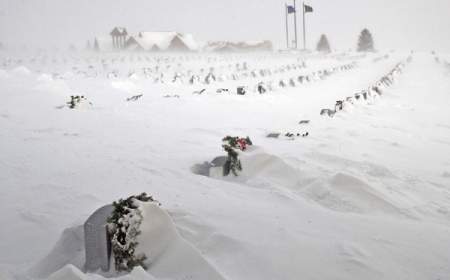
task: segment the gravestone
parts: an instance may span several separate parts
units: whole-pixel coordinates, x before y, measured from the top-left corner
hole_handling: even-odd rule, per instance
[[[104,271],[109,271],[110,266],[111,248],[111,244],[107,229],[107,219],[112,214],[114,207],[111,205],[107,205],[100,208],[93,213],[84,224],[85,246],[86,259],[85,268],[87,272],[94,272],[101,268]]]
[[[245,87],[241,86],[237,87],[237,94],[240,95],[245,95],[246,93]]]
[[[226,162],[228,159],[228,157],[226,156],[219,156],[214,159],[213,160],[211,163],[213,167],[220,167],[224,166]]]
[[[260,82],[257,87],[257,91],[261,94],[264,94],[267,90],[267,89],[264,83],[262,82]]]
[[[337,100],[339,101],[336,101],[335,107],[335,111],[338,111],[343,110],[343,106],[344,102],[341,100]]]
[[[205,162],[202,164],[198,164],[194,165],[191,169],[193,173],[199,175],[208,176],[208,178],[211,174],[211,169],[213,168],[217,168],[221,169],[221,173],[223,173],[223,169],[229,157],[225,156],[220,156],[215,158],[210,162]]]
[[[278,138],[280,135],[280,133],[270,133],[265,137],[270,138]]]

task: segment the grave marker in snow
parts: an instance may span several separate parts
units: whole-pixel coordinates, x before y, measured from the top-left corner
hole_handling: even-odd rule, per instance
[[[107,229],[107,220],[113,210],[113,205],[107,205],[100,208],[93,213],[84,224],[85,248],[86,259],[85,266],[86,271],[93,272],[101,269],[104,271],[109,271],[110,266],[111,248],[111,243]]]
[[[237,87],[237,94],[240,95],[245,95],[246,93],[245,87],[241,86]]]

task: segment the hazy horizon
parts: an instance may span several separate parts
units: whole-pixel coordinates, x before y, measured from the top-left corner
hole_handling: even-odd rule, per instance
[[[284,1],[266,0],[250,0],[246,1],[230,0],[226,2],[197,0],[185,2],[171,1],[119,0],[115,1],[101,0],[39,0],[0,0],[0,42],[6,45],[16,46],[25,45],[33,47],[66,47],[72,44],[83,47],[96,36],[107,35],[114,26],[125,26],[131,34],[140,31],[155,31],[170,30],[193,34],[198,41],[223,40],[271,40],[276,48],[284,48],[286,44],[285,33]],[[450,1],[444,0],[423,1],[419,0],[408,1],[404,0],[390,1],[386,0],[370,1],[346,0],[335,2],[320,0],[312,0],[306,2],[314,8],[314,13],[307,14],[307,48],[314,48],[321,34],[327,34],[333,49],[343,50],[355,48],[358,34],[366,26],[373,34],[376,48],[382,50],[394,49],[450,51],[450,38],[446,29],[450,24]],[[299,12],[298,24],[299,47],[302,46],[302,18]]]

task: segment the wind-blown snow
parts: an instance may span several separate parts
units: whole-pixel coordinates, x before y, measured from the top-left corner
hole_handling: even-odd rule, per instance
[[[161,55],[158,75],[153,71],[148,78],[141,70],[147,65],[153,69],[157,62],[147,54],[95,54],[62,58],[56,55],[54,64],[50,58],[7,64],[0,72],[0,206],[0,279],[28,279],[52,273],[51,279],[102,279],[100,275],[83,273],[76,246],[59,251],[50,251],[60,239],[76,240],[80,224],[97,208],[120,198],[145,191],[155,197],[169,214],[157,217],[173,220],[176,240],[168,238],[166,255],[172,246],[196,253],[198,269],[193,268],[193,273],[208,269],[203,260],[227,279],[447,279],[450,274],[450,118],[450,88],[449,69],[429,54],[416,54],[392,87],[385,89],[382,96],[369,101],[359,101],[330,118],[318,116],[322,108],[334,108],[334,103],[367,88],[409,55],[391,52],[388,58],[374,61],[380,54],[361,56],[270,54],[222,56],[214,55]],[[358,66],[351,70],[334,73],[325,79],[294,87],[278,88],[261,96],[249,87],[249,95],[235,96],[236,85],[255,85],[261,81],[290,79],[295,72],[277,72],[268,77],[243,76],[236,80],[227,79],[235,71],[236,63],[248,62],[249,71],[263,68],[278,69],[283,65],[304,61],[307,67],[295,71],[299,75],[356,61]],[[220,141],[225,135],[250,136],[256,147],[242,154],[244,173],[239,177],[209,177],[193,174],[190,167],[223,154]],[[206,75],[211,64],[217,76],[223,75],[226,79],[209,84],[190,85],[186,76],[183,82],[171,83],[175,72]],[[183,268],[194,260],[190,254],[173,253],[174,258],[166,258],[157,271]],[[77,110],[57,109],[70,99],[70,95],[84,95],[93,104]],[[161,274],[153,274],[150,264],[150,274],[138,268],[128,275],[117,275],[116,279],[161,279]],[[266,139],[268,132],[306,133],[309,137]],[[143,94],[136,102],[126,102],[127,97]],[[107,78],[107,74],[115,70],[119,73],[117,78]],[[72,251],[71,262],[59,257]],[[229,88],[231,93],[216,93],[217,88]],[[300,125],[299,120],[310,120],[310,124]],[[204,88],[205,94],[191,94]],[[40,271],[44,262],[49,271]],[[10,55],[2,52],[7,62]]]

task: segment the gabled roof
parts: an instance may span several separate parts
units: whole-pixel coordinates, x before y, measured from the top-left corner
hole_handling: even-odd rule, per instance
[[[126,36],[128,34],[126,30],[126,28],[120,27],[115,27],[110,33],[111,36]]]
[[[191,34],[179,34],[181,33],[166,31],[168,32],[140,32],[136,35],[129,38],[127,42],[127,47],[128,47],[134,44],[140,45],[142,49],[147,50],[155,50],[153,49],[162,50],[170,50],[174,42],[178,41],[177,46],[178,48],[181,42],[185,46],[187,50],[197,50],[198,46],[195,40]]]

